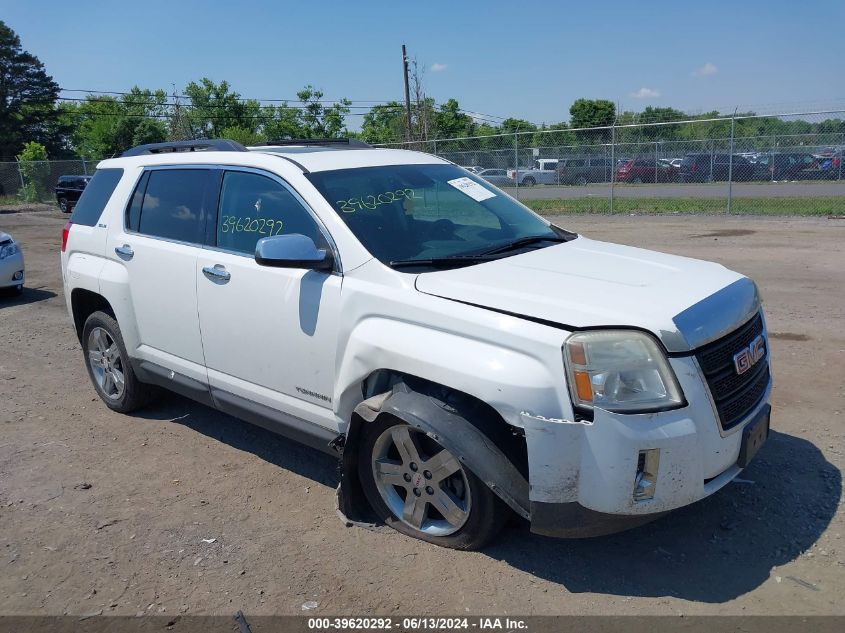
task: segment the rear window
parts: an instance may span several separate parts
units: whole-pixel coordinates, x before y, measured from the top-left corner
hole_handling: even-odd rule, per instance
[[[91,180],[85,188],[79,200],[75,206],[71,219],[71,223],[89,226],[94,226],[98,221],[104,209],[115,189],[123,174],[123,169],[117,168],[98,169]]]
[[[212,174],[212,170],[202,169],[181,169],[167,170],[150,170],[141,205],[137,231],[146,235],[187,242],[200,242],[205,220],[204,199]],[[132,224],[133,209],[130,207],[130,225]],[[131,206],[135,207],[137,194]],[[91,188],[93,181],[86,190]]]

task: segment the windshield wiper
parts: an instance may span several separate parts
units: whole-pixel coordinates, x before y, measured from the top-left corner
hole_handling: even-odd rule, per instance
[[[508,243],[483,252],[478,255],[483,256],[487,256],[502,253],[538,243],[549,241],[559,243],[570,241],[572,238],[567,236],[553,235],[538,236],[528,236],[520,238]]]
[[[442,257],[399,260],[389,261],[389,266],[393,268],[428,266],[443,268],[477,263],[490,260],[485,254],[477,254],[473,255],[457,255]]]

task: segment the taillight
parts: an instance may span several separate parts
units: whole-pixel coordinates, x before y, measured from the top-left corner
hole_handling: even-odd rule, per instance
[[[691,172],[696,172],[698,168],[697,162],[693,162],[691,166]]]
[[[64,227],[62,233],[62,239],[61,252],[65,252],[69,235],[70,229],[72,225],[72,221],[68,221]]]

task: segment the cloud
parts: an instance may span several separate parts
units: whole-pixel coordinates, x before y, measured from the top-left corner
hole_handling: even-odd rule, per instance
[[[446,69],[447,68],[447,64],[435,63],[431,66],[431,71],[434,72],[440,72]]]
[[[718,73],[718,69],[712,62],[706,62],[702,67],[698,69],[693,72],[693,76],[707,76],[714,75]]]
[[[631,97],[639,99],[647,99],[656,98],[660,96],[660,92],[656,90],[645,87],[641,87],[638,91],[630,93]]]

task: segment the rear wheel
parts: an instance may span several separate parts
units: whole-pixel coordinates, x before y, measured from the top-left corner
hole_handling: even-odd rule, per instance
[[[635,176],[631,181],[632,184],[642,184],[643,182],[642,178],[638,176]]]
[[[582,175],[583,176],[579,176],[576,180],[576,184],[579,186],[585,186],[589,183],[588,182],[586,177]]]
[[[524,178],[521,184],[524,186],[531,187],[535,185],[536,183],[535,179],[532,177],[527,177],[525,178]]]
[[[451,453],[425,433],[389,416],[383,416],[367,426],[358,466],[360,479],[365,495],[376,513],[387,525],[404,534],[445,547],[468,550],[481,548],[492,539],[507,522],[510,510],[495,494]]]
[[[60,208],[60,210],[64,213],[68,213],[70,210],[68,201],[65,197],[62,197],[58,198],[58,204]]]
[[[132,368],[117,322],[109,315],[103,312],[93,312],[86,321],[83,330],[82,342],[89,376],[99,396],[109,408],[122,413],[131,412],[147,404],[154,393],[154,388],[139,381]]]

